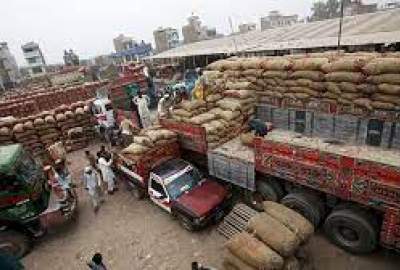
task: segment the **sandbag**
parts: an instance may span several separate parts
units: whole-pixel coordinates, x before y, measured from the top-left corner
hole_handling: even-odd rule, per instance
[[[306,87],[289,87],[289,92],[294,93],[302,93],[307,94],[311,96],[315,97],[319,96],[319,92],[318,92]]]
[[[324,92],[326,93],[323,93],[322,97],[329,99],[334,100],[336,101],[339,97],[340,96],[334,93],[328,92]]]
[[[295,97],[295,99],[306,100],[304,99],[309,99],[311,96],[309,94],[303,93],[293,93],[293,94]]]
[[[235,111],[225,110],[227,111],[223,111],[217,115],[219,115],[219,117],[220,117],[226,121],[231,121],[235,119],[240,116],[240,111],[236,110]]]
[[[263,75],[264,78],[273,79],[275,78],[286,79],[289,77],[289,73],[286,71],[280,71],[268,70],[264,72]]]
[[[7,127],[4,127],[0,128],[0,136],[6,136],[6,137],[11,135],[10,129]],[[15,126],[14,127],[15,129]]]
[[[292,86],[296,87],[297,86],[301,86],[298,84],[298,80],[286,80],[285,83],[285,85],[289,87]],[[311,81],[310,79],[309,81]]]
[[[260,213],[249,220],[248,225],[248,230],[256,235],[263,242],[283,257],[288,257],[294,254],[300,244],[300,240],[294,232],[293,232],[283,224],[278,221],[271,216],[265,213]]]
[[[67,120],[67,116],[66,118],[65,114],[61,113],[59,115],[58,113],[55,117],[58,122],[62,121],[66,121]]]
[[[266,70],[288,70],[291,68],[292,62],[288,59],[277,57],[278,58],[267,59],[262,62],[262,68]]]
[[[254,92],[250,90],[226,90],[224,93],[225,96],[230,97],[238,98],[243,99],[251,97],[254,95]]]
[[[159,140],[164,139],[164,135],[158,130],[146,130],[142,133],[146,136],[150,138],[152,142],[155,142]]]
[[[126,148],[121,151],[122,154],[136,155],[140,155],[144,153],[149,150],[149,148],[145,146],[136,143],[132,143],[134,144],[131,144]]]
[[[258,269],[281,269],[283,266],[283,261],[282,257],[263,243],[253,237],[248,233],[242,232],[235,235],[225,244],[227,248],[232,254],[240,259],[247,264]]]
[[[239,60],[236,60],[232,61],[226,61],[223,65],[225,70],[241,70],[242,68],[242,62]]]
[[[215,114],[205,113],[198,115],[193,117],[189,120],[191,124],[192,123],[198,125],[200,125],[213,120],[216,118]]]
[[[149,137],[145,136],[133,136],[133,142],[136,144],[142,145],[148,147],[152,147],[153,143]]]
[[[78,115],[84,115],[85,113],[85,112],[84,108],[80,107],[78,107],[77,109],[76,107],[75,114]]]
[[[400,84],[400,78],[399,74],[382,74],[380,75],[370,76],[366,78],[366,80],[368,83],[381,84],[385,83],[390,84]]]
[[[361,94],[355,93],[342,93],[341,96],[342,98],[350,100],[353,100],[362,96]]]
[[[357,105],[365,108],[371,111],[373,110],[373,108],[371,104],[371,100],[367,98],[358,98],[353,101],[353,103]]]
[[[309,71],[316,70],[314,71],[320,70],[322,66],[330,62],[328,58],[302,58],[300,59],[293,60],[292,69],[296,71],[299,70],[305,70]]]
[[[24,130],[33,130],[34,128],[33,122],[31,121],[26,121],[23,125]]]
[[[378,90],[380,93],[392,95],[396,95],[400,96],[400,85],[383,84],[379,84],[378,86]],[[399,75],[400,77],[400,74]]]
[[[34,126],[39,126],[44,124],[45,123],[43,119],[41,118],[35,118],[33,122]]]
[[[218,106],[224,110],[228,110],[233,111],[240,110],[241,106],[240,102],[236,100],[225,98],[223,99],[218,101],[217,104]]]
[[[246,69],[241,72],[243,76],[258,77],[262,76],[262,75],[264,71],[263,69]]]
[[[232,254],[231,252],[227,251],[224,257],[223,265],[226,270],[257,270],[257,269],[247,264],[242,260]]]
[[[346,98],[339,97],[338,100],[337,100],[339,104],[350,105],[352,105],[353,101],[352,103],[352,100],[344,99]]]
[[[291,209],[283,205],[270,201],[264,201],[263,204],[263,208],[266,213],[271,216],[278,221],[294,232],[301,242],[305,242],[310,238],[314,231],[314,227],[308,220],[298,213]]]
[[[222,71],[224,70],[224,65],[226,61],[227,63],[227,60],[220,60],[215,62],[214,62],[208,65],[207,68],[207,69],[211,70],[215,70]]]
[[[74,118],[75,115],[74,114],[72,111],[69,110],[65,112],[64,115],[65,115],[67,119],[71,119]]]
[[[292,256],[285,260],[284,265],[282,269],[283,270],[301,270],[301,267],[300,263],[296,257]]]
[[[357,85],[354,84],[349,82],[343,82],[339,83],[339,87],[342,92],[352,93],[356,93],[358,92]]]
[[[333,72],[325,75],[325,79],[328,81],[333,82],[344,82],[361,83],[365,79],[362,73],[358,72]]]
[[[328,73],[338,71],[343,71],[356,72],[361,71],[361,70],[367,62],[365,58],[361,57],[342,57],[344,58],[337,59],[337,60],[330,63],[328,63],[322,66],[322,70],[326,73]]]
[[[400,58],[377,58],[373,60],[372,60],[364,66],[363,70],[366,74],[371,75],[388,74],[392,73],[396,74],[400,73]]]
[[[376,93],[378,91],[378,87],[376,85],[370,84],[359,84],[361,85],[357,85],[357,90],[362,93],[368,95]]]
[[[226,85],[226,89],[231,90],[247,89],[251,89],[253,87],[251,82],[247,82],[248,81],[244,82],[227,82]]]
[[[174,132],[170,130],[164,129],[159,129],[158,131],[161,135],[163,138],[164,139],[168,140],[175,139],[177,138],[177,134]]]
[[[324,81],[325,77],[323,73],[319,71],[309,71],[304,70],[300,71],[296,71],[290,74],[290,78],[293,79],[308,79],[314,81]]]
[[[45,117],[44,120],[46,123],[51,124],[55,124],[56,122],[53,116],[51,115],[49,115]]]
[[[263,60],[262,58],[249,58],[244,61],[242,61],[242,66],[244,70],[251,69],[258,69],[262,68],[262,64]]]
[[[206,97],[206,101],[209,102],[215,102],[223,98],[221,94],[212,94],[214,95],[209,95]]]
[[[24,125],[21,123],[19,123],[15,125],[14,126],[12,130],[14,133],[23,133],[24,131]],[[8,127],[7,130],[9,130]],[[4,127],[3,129],[5,130]]]
[[[194,100],[192,101],[182,101],[179,105],[181,108],[189,112],[193,111],[201,107],[204,107],[206,105],[204,101],[198,100]]]
[[[172,114],[177,116],[182,117],[191,118],[193,116],[193,112],[189,112],[183,109],[176,109],[172,111]]]
[[[389,95],[382,94],[376,93],[371,96],[371,99],[375,101],[379,101],[388,103],[392,103],[398,105],[400,105],[400,98],[399,96]]]
[[[376,109],[390,110],[394,110],[395,109],[395,105],[393,103],[389,103],[378,101],[372,101],[371,104],[372,107]]]

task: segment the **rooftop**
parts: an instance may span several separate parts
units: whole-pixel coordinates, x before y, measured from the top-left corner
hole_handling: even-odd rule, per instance
[[[265,31],[256,30],[248,33],[193,43],[169,50],[153,56],[150,58],[168,58],[201,55],[222,54],[228,54],[238,52],[249,52],[292,49],[327,47],[336,47],[339,24],[339,18],[307,23],[301,23],[289,26],[265,30]],[[380,44],[400,42],[400,9],[380,11],[380,12],[344,17],[343,24],[342,45],[348,45]]]

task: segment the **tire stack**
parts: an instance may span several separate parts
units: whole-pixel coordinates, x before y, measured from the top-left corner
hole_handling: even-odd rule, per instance
[[[44,148],[46,149],[60,139],[61,134],[60,133],[57,126],[56,121],[52,113],[48,112],[43,112],[40,116],[35,118],[33,121],[33,125],[39,138],[42,143]]]
[[[247,232],[241,232],[234,235],[226,244],[227,252],[223,263],[224,269],[237,270],[270,269],[298,270],[302,268],[305,263],[301,250],[301,246],[305,244],[313,234],[315,228],[304,217],[292,210],[282,205],[272,202],[264,202],[264,212],[253,216],[248,223],[247,228]]]
[[[20,123],[14,125],[13,130],[13,134],[16,142],[22,144],[26,150],[30,151],[33,155],[34,156],[38,156],[42,154],[44,150],[43,144],[42,143],[33,124],[33,121],[28,118],[26,119],[21,119]]]

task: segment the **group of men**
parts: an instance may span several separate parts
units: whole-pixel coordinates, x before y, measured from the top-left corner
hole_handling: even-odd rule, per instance
[[[88,195],[90,196],[94,211],[96,214],[102,201],[103,201],[103,194],[102,183],[104,182],[106,185],[108,194],[112,195],[116,188],[115,185],[115,175],[112,168],[113,158],[111,153],[107,151],[105,146],[103,145],[97,153],[97,158],[88,150],[85,151],[85,155],[88,163],[84,170],[83,175],[83,183],[86,190],[88,191]]]

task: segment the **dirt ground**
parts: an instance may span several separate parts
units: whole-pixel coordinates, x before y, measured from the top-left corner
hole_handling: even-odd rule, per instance
[[[88,198],[83,189],[79,189],[79,208],[80,214],[77,221],[56,232],[51,233],[35,246],[32,252],[22,260],[28,270],[88,269],[86,264],[95,252],[102,252],[108,269],[117,270],[142,269],[177,270],[188,270],[192,261],[199,261],[206,265],[220,269],[223,256],[223,244],[225,239],[216,232],[215,228],[210,228],[204,231],[196,233],[190,233],[181,228],[177,221],[147,200],[137,201],[121,185],[121,189],[112,196],[107,196],[105,202],[96,216],[93,212]],[[400,261],[400,255],[386,250],[380,250],[369,256],[356,256],[348,254],[332,245],[322,235],[318,234],[307,244],[312,255],[311,262],[313,269],[330,270],[346,269],[357,270],[399,269]],[[86,163],[83,157],[83,151],[73,153],[69,157],[75,181],[79,181],[82,168]],[[96,147],[91,148],[97,151]]]

